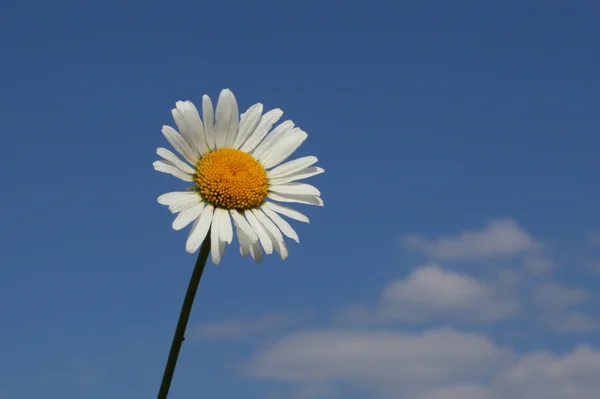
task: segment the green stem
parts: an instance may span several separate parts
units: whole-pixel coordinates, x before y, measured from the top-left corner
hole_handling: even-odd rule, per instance
[[[158,396],[158,399],[166,399],[169,391],[181,346],[185,338],[185,332],[197,290],[199,284],[203,273],[210,250],[210,231],[209,231],[201,247],[188,287],[182,307],[165,369]]]

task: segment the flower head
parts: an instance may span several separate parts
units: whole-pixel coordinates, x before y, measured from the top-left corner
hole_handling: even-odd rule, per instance
[[[153,163],[154,169],[193,184],[184,191],[167,193],[158,197],[158,202],[178,214],[173,223],[173,228],[178,231],[193,222],[186,244],[187,253],[196,252],[210,230],[212,260],[216,265],[221,261],[226,243],[231,244],[234,224],[242,256],[250,254],[255,261],[260,262],[264,253],[271,254],[275,249],[284,260],[289,254],[283,235],[299,242],[298,235],[281,215],[307,223],[309,218],[294,209],[274,202],[299,203],[323,206],[319,190],[312,186],[298,181],[324,172],[322,168],[313,166],[317,161],[317,157],[309,156],[285,162],[308,136],[289,119],[272,129],[284,113],[279,108],[263,113],[263,106],[258,102],[240,116],[236,99],[230,90],[226,89],[220,93],[215,113],[210,97],[203,95],[202,118],[193,103],[178,101],[172,113],[179,132],[169,126],[163,126],[162,133],[180,156],[165,148],[157,148],[157,154],[163,159]]]

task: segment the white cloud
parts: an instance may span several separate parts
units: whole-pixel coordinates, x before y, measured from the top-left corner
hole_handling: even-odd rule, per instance
[[[249,336],[277,330],[308,319],[311,314],[298,314],[294,315],[286,314],[269,314],[253,319],[245,319],[224,321],[200,324],[190,329],[188,334],[190,338],[196,339],[213,340],[230,340],[243,338]]]
[[[600,350],[587,346],[580,346],[572,351],[562,355],[553,354],[548,352],[538,352],[525,355],[516,363],[496,377],[492,384],[498,398],[565,399],[588,399],[597,397],[600,392]]]
[[[480,384],[463,384],[459,385],[453,385],[435,389],[419,396],[419,399],[495,399],[489,388]]]
[[[283,338],[272,347],[257,355],[252,362],[248,370],[251,376],[285,382],[342,382],[349,383],[359,389],[366,388],[372,390],[382,386],[390,389],[398,385],[408,384],[426,387],[430,384],[446,384],[458,379],[477,377],[484,377],[505,358],[510,355],[509,351],[496,346],[485,337],[475,334],[462,333],[452,330],[444,329],[417,334],[400,333],[389,331],[317,331],[294,334]]]
[[[531,297],[531,302],[542,310],[542,318],[554,331],[562,333],[570,333],[594,331],[600,329],[600,321],[588,315],[574,310],[573,308],[584,303],[590,299],[591,295],[588,291],[580,289],[568,287],[554,282],[544,282],[533,287]]]
[[[510,257],[539,249],[541,245],[527,232],[512,219],[502,219],[489,222],[483,229],[466,231],[455,236],[442,236],[432,240],[427,239],[419,235],[414,234],[404,237],[403,244],[410,249],[421,252],[435,259],[448,260],[471,260],[502,257]]]
[[[521,307],[535,311],[526,315],[529,320],[548,323],[543,334],[567,333],[600,330],[600,321],[577,309],[593,297],[588,291],[548,281],[525,286],[526,282],[539,281],[537,277],[500,272],[497,278],[481,279],[431,263],[415,269],[402,278],[385,286],[377,303],[370,308],[359,306],[348,308],[342,313],[342,320],[355,322],[361,327],[312,330],[287,334],[254,355],[244,369],[249,377],[271,381],[292,394],[282,397],[305,398],[324,398],[364,396],[385,399],[405,398],[418,399],[588,399],[600,396],[600,349],[586,345],[579,345],[561,353],[541,350],[520,353],[509,347],[497,344],[490,336],[448,328],[434,328],[419,332],[394,329],[380,329],[373,326],[397,326],[389,321],[401,321],[406,329],[408,323],[434,322],[457,325],[468,322],[491,322],[503,320],[517,313]],[[524,262],[526,270],[535,275],[546,273],[554,268],[554,262],[547,254],[543,245],[511,219],[493,221],[480,230],[470,230],[457,235],[427,239],[414,235],[404,238],[404,244],[435,259],[469,260],[516,257]],[[531,290],[519,297],[516,288],[527,288]]]
[[[555,268],[555,264],[553,260],[546,256],[544,256],[538,253],[534,253],[532,254],[526,255],[524,261],[526,270],[535,275],[539,275],[547,273],[551,271]]]
[[[574,288],[570,288],[554,282],[544,282],[533,287],[532,294],[532,299],[535,304],[540,306],[543,308],[555,311],[562,311],[584,301],[590,297],[590,294],[585,290]]]
[[[570,312],[551,317],[547,320],[548,324],[556,331],[562,333],[574,333],[595,331],[600,330],[600,320],[580,312]]]
[[[406,279],[393,282],[386,287],[383,293],[379,314],[385,319],[393,319],[414,322],[451,317],[453,321],[477,320],[482,321],[494,321],[503,319],[517,312],[519,308],[519,304],[510,284],[506,284],[502,281],[496,282],[487,282],[474,279],[464,274],[444,270],[435,264],[415,269]]]
[[[540,399],[586,399],[597,397],[600,390],[600,350],[584,345],[562,355],[539,351],[516,356],[510,349],[500,347],[482,335],[442,329],[416,334],[388,331],[370,331],[344,330],[304,332],[286,336],[269,348],[257,354],[248,365],[248,372],[253,377],[298,385],[315,383],[334,384],[346,390],[366,393],[374,397],[388,398],[407,397],[422,399],[510,399],[517,398]]]
[[[318,382],[316,383],[310,383],[302,385],[295,390],[292,396],[297,399],[306,399],[329,398],[333,398],[338,397],[338,392],[334,385],[329,383]],[[289,398],[289,395],[286,395],[286,398]]]
[[[586,304],[591,298],[591,294],[586,290],[570,287],[554,282],[544,282],[533,285],[528,296],[519,295],[518,288],[523,283],[514,273],[502,272],[495,280],[483,280],[474,278],[466,274],[445,269],[434,264],[418,267],[404,278],[389,283],[383,290],[380,301],[373,307],[356,306],[345,308],[337,314],[334,320],[340,326],[370,326],[398,321],[406,323],[419,323],[436,322],[457,325],[469,323],[490,323],[506,320],[529,308],[534,311],[529,319],[548,325],[554,332],[567,333],[586,332],[600,329],[600,320],[579,311],[577,306]]]
[[[351,306],[341,309],[338,313],[334,315],[334,322],[336,325],[353,326],[358,326],[371,324],[381,322],[381,317],[377,315],[378,310],[360,306]]]

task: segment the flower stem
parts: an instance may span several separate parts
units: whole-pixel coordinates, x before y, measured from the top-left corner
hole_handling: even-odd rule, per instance
[[[169,391],[181,346],[185,338],[185,332],[195,297],[197,289],[201,279],[211,247],[210,238],[210,231],[209,231],[200,249],[199,253],[188,287],[182,307],[170,350],[159,392],[158,399],[166,399]]]

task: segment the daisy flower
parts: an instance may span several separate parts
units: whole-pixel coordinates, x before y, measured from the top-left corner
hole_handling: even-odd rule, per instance
[[[272,128],[284,114],[279,108],[263,113],[263,105],[258,102],[240,116],[236,99],[231,90],[225,89],[220,93],[215,112],[210,98],[204,94],[202,105],[202,120],[196,106],[190,101],[179,101],[171,112],[179,131],[164,125],[161,132],[180,156],[165,148],[157,148],[157,154],[163,159],[153,163],[155,170],[172,175],[193,185],[184,191],[167,193],[158,197],[158,202],[169,207],[170,212],[177,213],[172,228],[179,231],[193,222],[186,244],[186,252],[195,253],[210,230],[212,263],[218,264],[223,256],[225,245],[232,243],[234,225],[242,256],[250,255],[257,262],[261,261],[264,253],[271,254],[275,249],[284,260],[289,254],[283,235],[299,242],[298,234],[282,216],[308,223],[309,219],[297,210],[278,203],[298,203],[323,206],[319,190],[313,186],[297,181],[325,172],[322,168],[313,166],[318,160],[313,156],[302,157],[284,163],[307,138],[307,133],[295,126],[291,120],[287,120]]]

